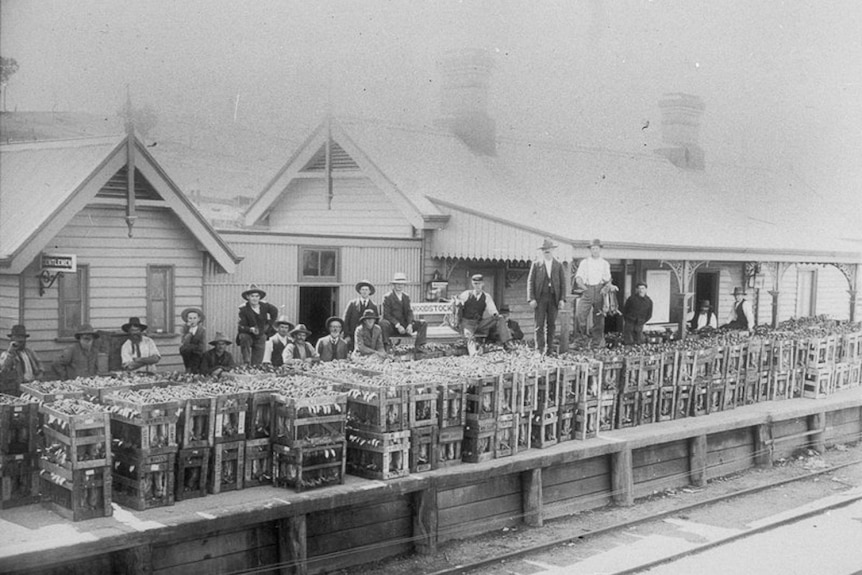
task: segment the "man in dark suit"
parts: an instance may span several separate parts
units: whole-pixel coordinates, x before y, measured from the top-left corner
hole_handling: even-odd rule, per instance
[[[354,350],[354,336],[356,328],[360,325],[360,319],[365,310],[369,309],[373,310],[375,316],[379,316],[379,310],[377,306],[370,298],[376,291],[373,285],[367,280],[362,280],[356,284],[355,289],[360,297],[350,301],[347,306],[344,313],[344,338],[347,342],[350,350]]]
[[[187,308],[181,312],[181,316],[186,325],[184,326],[179,349],[180,354],[183,360],[186,373],[197,374],[201,372],[201,364],[203,357],[207,350],[206,330],[201,324],[205,319],[203,312],[198,308]]]
[[[403,291],[407,281],[406,275],[402,273],[396,273],[392,282],[393,289],[383,297],[383,318],[380,322],[384,338],[384,343],[389,346],[389,340],[391,336],[415,337],[415,348],[420,349],[426,341],[427,323],[422,320],[415,320],[409,296]]]
[[[348,344],[342,335],[343,327],[343,322],[341,318],[337,317],[330,317],[326,322],[327,330],[330,334],[322,337],[317,341],[316,350],[322,362],[329,362],[335,360],[344,360],[349,358]]]
[[[263,359],[267,338],[273,335],[276,331],[273,325],[278,316],[278,310],[276,306],[260,300],[266,297],[266,292],[252,284],[249,289],[241,294],[246,303],[239,307],[239,313],[238,332],[236,340],[241,349],[243,364],[259,365]]]
[[[529,305],[534,309],[536,349],[544,353],[553,343],[555,331],[555,322],[558,310],[565,306],[565,279],[562,264],[553,257],[553,250],[557,245],[546,239],[540,249],[543,255],[542,259],[533,263],[529,273],[527,285]]]

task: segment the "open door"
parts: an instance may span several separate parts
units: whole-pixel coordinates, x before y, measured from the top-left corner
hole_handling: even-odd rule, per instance
[[[338,288],[334,287],[314,286],[304,286],[300,288],[299,301],[299,323],[303,323],[312,334],[307,340],[313,344],[322,336],[327,334],[325,323],[328,318],[338,314],[336,310],[338,293]]]
[[[709,300],[711,304],[713,311],[716,311],[720,294],[719,289],[720,271],[697,271],[695,277],[695,286],[694,299],[692,303],[693,309],[699,309],[700,302],[704,300]],[[693,310],[685,310],[687,313]]]

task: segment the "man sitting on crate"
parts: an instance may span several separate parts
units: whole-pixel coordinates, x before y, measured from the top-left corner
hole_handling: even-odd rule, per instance
[[[208,342],[213,348],[207,351],[202,358],[201,367],[201,373],[215,377],[219,377],[222,373],[227,372],[235,367],[235,363],[231,353],[227,352],[227,348],[232,342],[220,332],[217,332],[214,340]]]
[[[512,339],[505,319],[499,315],[496,305],[490,295],[484,291],[484,280],[482,274],[474,274],[471,279],[472,289],[466,290],[455,298],[455,305],[460,307],[460,329],[467,340],[468,353],[472,356],[478,353],[476,337],[487,337],[489,330],[493,327],[498,335],[502,344],[508,348],[509,341]]]
[[[379,315],[379,310],[377,306],[370,298],[376,291],[374,286],[369,280],[362,280],[355,285],[355,291],[361,296],[350,301],[347,306],[344,313],[344,326],[343,333],[344,339],[348,342],[350,350],[354,350],[355,344],[353,337],[356,329],[361,323],[360,318],[367,308],[374,311],[375,315]]]
[[[52,363],[52,373],[55,378],[61,380],[70,380],[80,377],[90,377],[98,374],[98,356],[94,341],[100,336],[89,324],[84,324],[73,334],[77,341],[63,350],[57,358]]]
[[[277,332],[266,340],[262,364],[271,364],[274,368],[283,365],[283,353],[288,344],[294,342],[289,332],[294,329],[294,325],[288,320],[286,315],[282,315],[274,322]]]
[[[403,290],[407,282],[407,276],[403,273],[396,273],[392,281],[392,290],[383,297],[383,317],[380,323],[384,339],[384,345],[390,346],[390,337],[415,337],[414,346],[418,352],[426,342],[427,323],[423,320],[414,319],[410,298]]]
[[[383,341],[383,335],[381,327],[376,324],[379,318],[375,312],[370,309],[366,309],[363,313],[360,319],[360,324],[356,329],[354,333],[355,348],[354,355],[356,357],[369,356],[373,355],[384,360],[387,356]]]
[[[738,330],[750,331],[755,327],[755,322],[753,310],[751,302],[745,299],[746,293],[744,288],[740,287],[735,287],[733,293],[735,301],[728,316],[728,322],[720,327],[724,328]]]
[[[14,325],[8,336],[11,341],[8,350],[0,354],[0,392],[16,396],[20,395],[20,384],[37,380],[44,372],[42,365],[35,352],[26,347],[26,338],[30,337],[24,325]]]
[[[344,338],[342,334],[344,323],[342,319],[334,316],[327,319],[326,324],[329,335],[322,337],[317,341],[316,350],[321,362],[329,362],[335,360],[343,360],[348,359],[349,351],[348,343]]]
[[[122,368],[127,371],[141,371],[152,373],[156,371],[155,365],[160,361],[161,357],[154,341],[143,333],[147,329],[147,325],[141,323],[139,317],[130,317],[128,322],[122,325],[121,329],[128,334],[128,338],[121,347]]]

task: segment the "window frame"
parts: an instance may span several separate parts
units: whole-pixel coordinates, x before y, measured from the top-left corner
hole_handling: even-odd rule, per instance
[[[77,264],[75,274],[65,273],[60,274],[58,285],[58,294],[57,298],[58,308],[58,319],[57,334],[58,338],[68,338],[73,337],[75,332],[81,324],[90,323],[89,316],[90,309],[89,296],[89,282],[90,272],[88,264]],[[65,296],[64,291],[66,291],[66,283],[72,280],[71,276],[74,276],[74,280],[77,284],[79,295],[80,314],[81,318],[77,325],[70,326],[66,325],[66,304],[68,300]]]
[[[172,334],[175,326],[174,311],[175,287],[175,265],[147,265],[146,288],[146,309],[148,330],[152,336],[153,333],[164,334]],[[154,320],[153,321],[156,301],[152,298],[153,288],[154,273],[162,270],[166,271],[165,300],[165,310],[166,325],[163,327],[156,326]]]
[[[796,317],[801,317],[800,308],[801,299],[806,295],[802,293],[800,278],[803,274],[810,274],[811,280],[809,299],[809,315],[803,317],[812,317],[816,316],[818,283],[819,270],[815,267],[805,267],[803,268],[797,268],[796,297]]]
[[[341,255],[340,247],[322,246],[300,246],[298,256],[298,278],[300,282],[307,283],[339,283],[340,279]],[[313,251],[318,252],[318,265],[320,265],[322,252],[333,252],[335,259],[334,272],[334,276],[312,275],[306,275],[304,272],[305,254],[309,251]]]

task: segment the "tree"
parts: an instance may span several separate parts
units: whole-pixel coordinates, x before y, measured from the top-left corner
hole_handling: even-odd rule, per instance
[[[2,90],[2,95],[3,99],[2,110],[6,111],[6,97],[7,85],[12,75],[13,75],[18,71],[19,67],[17,61],[13,58],[0,57],[0,90]]]
[[[131,121],[136,131],[142,138],[146,138],[151,131],[158,123],[158,114],[150,104],[146,104],[140,108],[136,108],[128,103],[118,111],[117,115],[122,119],[124,123]]]

